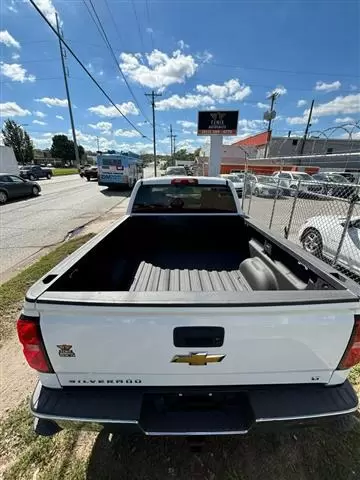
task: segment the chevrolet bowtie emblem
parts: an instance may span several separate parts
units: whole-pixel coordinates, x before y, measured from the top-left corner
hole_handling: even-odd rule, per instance
[[[203,366],[209,363],[217,363],[222,361],[226,356],[222,354],[209,354],[206,352],[201,352],[197,353],[190,353],[186,355],[175,355],[170,362],[175,363],[187,363],[191,366]]]

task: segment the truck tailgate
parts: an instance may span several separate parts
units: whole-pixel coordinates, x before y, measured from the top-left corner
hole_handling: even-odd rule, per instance
[[[281,384],[290,383],[328,383],[342,356],[352,333],[354,317],[349,304],[333,303],[328,305],[248,307],[227,306],[214,308],[204,307],[106,306],[39,303],[35,306],[40,315],[40,325],[49,358],[62,386],[79,385],[137,385],[148,386]],[[174,332],[175,327],[189,327]],[[221,327],[202,330],[198,327]]]

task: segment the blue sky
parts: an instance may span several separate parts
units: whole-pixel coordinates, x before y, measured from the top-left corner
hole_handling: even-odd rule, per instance
[[[169,152],[169,124],[173,126],[178,147],[195,148],[207,142],[207,137],[197,137],[195,132],[198,109],[238,109],[240,113],[238,135],[242,137],[264,130],[262,117],[266,107],[268,93],[277,88],[280,94],[275,107],[278,117],[274,123],[274,134],[286,135],[289,130],[300,135],[305,127],[309,103],[315,98],[315,105],[312,130],[317,131],[360,119],[360,2],[342,0],[254,1],[156,0],[94,0],[93,4],[115,54],[114,59],[90,16],[83,0],[36,0],[37,5],[54,24],[54,11],[58,12],[65,38],[81,60],[120,109],[146,138],[142,137],[115,109],[68,54],[66,59],[78,141],[87,149],[96,150],[98,136],[101,148],[128,149],[140,152],[151,151],[151,107],[145,93],[153,89],[163,96],[157,98],[158,151]],[[69,132],[70,125],[57,38],[30,3],[22,0],[2,0],[0,8],[1,86],[0,98],[2,119],[10,117],[25,125],[37,148],[50,147],[52,134]],[[132,92],[122,78],[118,63]],[[344,135],[340,129],[335,135]],[[85,0],[90,10],[89,0]]]

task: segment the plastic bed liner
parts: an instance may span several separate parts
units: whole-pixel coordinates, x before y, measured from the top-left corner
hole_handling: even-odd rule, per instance
[[[252,291],[252,289],[242,273],[238,270],[209,270],[187,269],[177,269],[163,268],[144,261],[141,261],[129,291],[136,292],[177,291],[190,291],[209,292],[216,291],[237,292]]]

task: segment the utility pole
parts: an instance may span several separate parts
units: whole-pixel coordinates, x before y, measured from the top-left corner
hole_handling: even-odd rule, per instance
[[[76,164],[79,165],[80,163],[80,159],[79,155],[77,142],[76,138],[76,134],[72,110],[70,95],[67,78],[67,75],[65,66],[64,53],[60,38],[59,39],[59,46],[63,72],[65,86],[67,98],[69,111],[71,126],[73,139],[75,155]],[[62,37],[62,33],[60,31],[58,15],[56,12],[56,25],[58,34]]]
[[[311,107],[310,107],[308,119],[304,134],[304,135],[301,147],[300,154],[301,155],[303,154],[305,145],[307,139],[309,128],[311,127],[312,111],[313,113],[314,100],[312,100]]]
[[[268,118],[267,140],[266,143],[265,147],[264,158],[267,158],[268,149],[270,141],[271,135],[271,126],[273,118],[275,118],[273,113],[273,109],[275,101],[279,95],[279,93],[275,91],[268,98],[272,99],[271,100],[270,111],[265,113],[269,113]]]
[[[100,152],[99,137],[98,136],[96,137],[97,141],[97,153],[101,153]]]
[[[175,155],[176,151],[176,146],[175,142],[177,137],[177,135],[173,135],[173,155]]]
[[[150,94],[145,94],[145,96],[151,97],[152,112],[153,128],[153,146],[154,166],[154,172],[155,178],[157,175],[157,169],[156,148],[156,135],[155,114],[155,97],[159,97],[163,95],[159,94],[156,94],[153,90]]]
[[[170,155],[172,158],[173,154],[173,139],[172,126],[170,123],[170,135],[167,137],[170,137]]]

